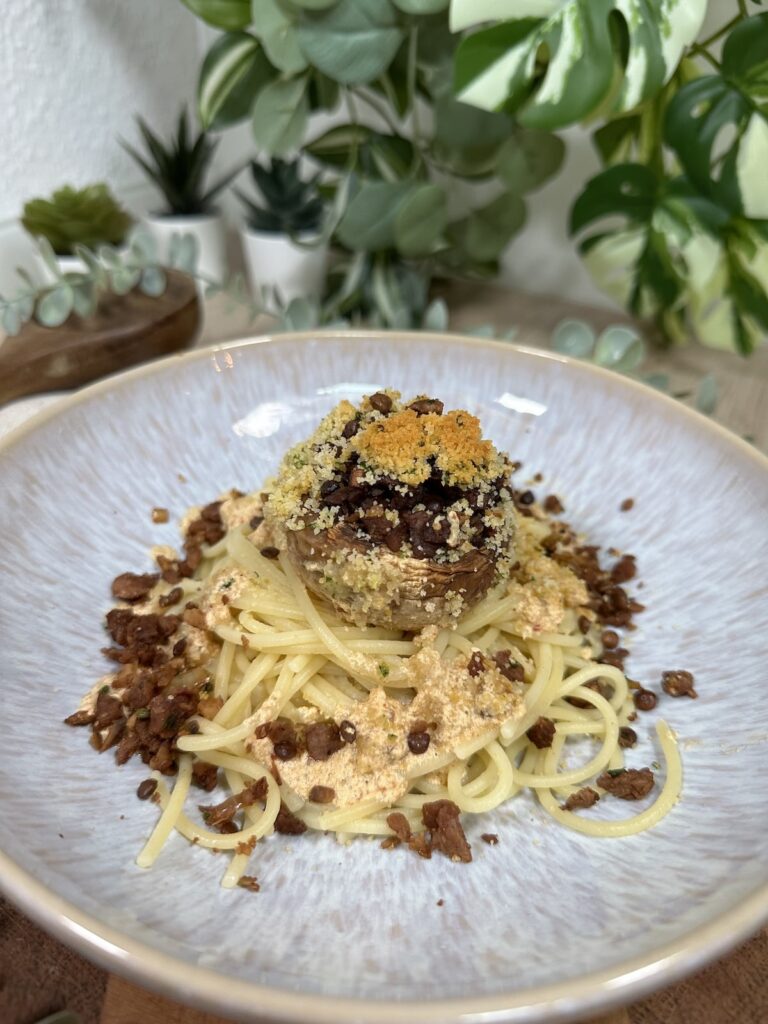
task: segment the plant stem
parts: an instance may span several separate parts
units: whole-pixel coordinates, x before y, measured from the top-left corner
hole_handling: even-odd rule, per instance
[[[421,150],[421,136],[418,106],[418,97],[416,87],[418,41],[418,28],[414,26],[411,30],[409,37],[407,73],[407,87],[412,111],[413,143],[417,150]]]
[[[385,107],[375,100],[369,95],[361,90],[350,90],[357,98],[368,105],[386,124],[394,135],[400,134],[398,127],[390,116]]]
[[[746,4],[745,0],[739,0],[740,13],[735,16],[710,36],[693,47],[695,49],[705,49],[724,36],[747,15]]]
[[[357,126],[359,123],[359,118],[357,109],[354,100],[353,92],[348,87],[344,91],[345,100],[349,113],[350,121]]]
[[[706,49],[701,45],[697,44],[691,48],[691,54],[701,57],[707,61],[713,68],[719,72],[721,68],[720,62]]]

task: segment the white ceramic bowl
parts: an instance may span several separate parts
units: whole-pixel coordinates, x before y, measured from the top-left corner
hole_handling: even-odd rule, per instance
[[[2,742],[0,746],[0,883],[5,892],[42,925],[101,964],[174,997],[246,1020],[392,1024],[560,1020],[629,1000],[692,970],[745,937],[768,916],[768,705],[765,676],[768,473],[766,460],[749,446],[671,400],[615,375],[557,357],[508,345],[429,335],[318,334],[267,339],[182,355],[121,375],[78,394],[8,438],[0,452]],[[253,489],[277,464],[280,454],[342,396],[356,397],[384,385],[435,396],[480,414],[487,435],[546,479],[542,490],[564,496],[568,518],[598,543],[637,553],[648,608],[633,639],[631,674],[652,685],[666,668],[688,668],[696,674],[699,701],[663,699],[661,710],[679,733],[685,769],[684,799],[657,828],[634,838],[601,841],[566,832],[525,796],[469,827],[470,840],[487,830],[500,834],[498,847],[476,842],[471,866],[434,858],[429,862],[364,841],[342,849],[329,836],[271,837],[254,855],[261,893],[220,890],[221,861],[175,837],[149,873],[136,867],[133,860],[157,813],[133,794],[145,771],[138,763],[117,770],[110,755],[96,757],[83,733],[60,724],[103,668],[101,617],[108,605],[108,583],[118,571],[148,565],[148,545],[175,540],[175,527],[151,525],[150,508],[165,505],[175,514],[232,486]],[[630,763],[647,764],[656,752],[649,738]],[[620,515],[618,505],[632,495],[633,512]],[[641,733],[650,735],[652,716],[642,718]]]

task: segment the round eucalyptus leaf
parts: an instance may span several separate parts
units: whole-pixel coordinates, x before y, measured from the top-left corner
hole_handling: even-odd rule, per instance
[[[139,227],[133,230],[129,236],[128,241],[129,252],[135,263],[144,264],[152,262],[157,259],[157,241],[153,235],[144,228]]]
[[[670,378],[668,374],[658,373],[654,373],[645,376],[643,380],[647,385],[665,393],[668,393],[670,388]]]
[[[425,311],[422,323],[423,329],[439,332],[444,332],[448,330],[449,324],[449,313],[447,305],[444,299],[439,298],[432,301]]]
[[[309,108],[306,93],[306,79],[302,78],[279,80],[268,83],[259,94],[254,105],[252,117],[252,132],[255,141],[264,151],[273,156],[280,156],[293,152],[301,146],[309,116]]]
[[[644,341],[633,329],[622,326],[610,326],[599,336],[594,353],[594,359],[597,364],[620,372],[629,373],[637,369],[642,363],[646,356],[646,347]]]
[[[305,297],[297,297],[289,302],[283,313],[282,318],[284,329],[297,331],[310,330],[318,326],[320,317],[318,305]]]
[[[552,336],[552,347],[558,353],[581,359],[587,359],[591,356],[594,349],[596,338],[595,333],[591,327],[585,322],[573,319],[568,319],[561,322],[555,329]]]
[[[168,255],[168,265],[185,273],[192,275],[196,272],[199,253],[199,243],[196,237],[190,233],[174,233],[171,237]]]
[[[315,11],[328,9],[336,4],[339,0],[291,0],[293,6],[307,10]]]
[[[36,318],[41,325],[48,327],[57,327],[64,323],[72,313],[74,298],[72,286],[63,284],[49,290],[39,300],[36,311]]]
[[[79,316],[84,318],[90,316],[95,312],[96,304],[96,289],[91,281],[86,281],[73,286],[73,311]]]
[[[109,270],[116,269],[122,267],[122,256],[113,246],[105,244],[101,246],[98,251],[98,260]]]
[[[388,325],[392,330],[407,330],[415,326],[413,314],[407,306],[397,306],[391,313],[387,319]]]
[[[480,324],[468,329],[466,333],[472,336],[480,338],[493,339],[496,333],[495,327],[491,324]]]
[[[712,415],[716,410],[718,399],[718,386],[714,375],[708,373],[700,382],[697,389],[695,401],[695,408],[706,415]]]
[[[166,276],[162,268],[155,266],[145,267],[142,273],[139,283],[139,287],[142,293],[151,297],[158,297],[163,294],[166,288],[167,282]]]
[[[518,129],[503,145],[498,155],[497,170],[499,177],[511,191],[523,194],[536,190],[557,173],[562,165],[565,154],[565,144],[558,136],[547,132],[528,129]]]
[[[110,288],[116,295],[126,295],[134,288],[140,279],[141,273],[140,269],[122,266],[111,271],[109,277]]]
[[[8,303],[3,306],[0,322],[5,333],[9,336],[15,336],[20,332],[22,324],[22,318],[16,304]]]
[[[253,30],[255,34],[261,41],[268,58],[274,66],[287,75],[293,75],[307,68],[307,61],[300,48],[297,33],[298,19],[290,13],[288,9],[276,0],[256,0],[254,9]]]
[[[326,75],[342,84],[364,84],[378,78],[387,68],[394,58],[404,38],[404,30],[398,25],[397,12],[390,0],[340,0],[333,7],[314,13],[305,11],[298,30],[299,44],[307,60]]]
[[[447,198],[445,191],[439,186],[434,184],[425,184],[412,191],[404,200],[398,210],[395,220],[394,229],[396,246],[401,255],[407,258],[416,258],[430,255],[439,244],[448,219]]]
[[[54,252],[53,248],[47,238],[41,236],[35,239],[38,250],[47,270],[57,279],[62,278],[62,273]]]
[[[27,322],[32,316],[34,311],[36,288],[31,291],[23,292],[17,294],[12,303],[15,307],[22,322]]]
[[[350,202],[337,230],[337,235],[342,244],[353,251],[362,250],[371,252],[391,248],[395,243],[395,220],[400,204],[411,190],[413,186],[408,183],[373,182],[364,184]]]

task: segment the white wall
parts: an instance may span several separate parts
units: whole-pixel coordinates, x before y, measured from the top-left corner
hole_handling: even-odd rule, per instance
[[[14,281],[13,268],[24,256],[28,246],[22,233],[11,227],[27,199],[48,194],[62,184],[82,185],[104,179],[128,205],[143,207],[152,197],[138,169],[119,145],[118,136],[135,139],[133,116],[139,112],[163,131],[170,127],[182,100],[193,97],[198,65],[196,21],[177,0],[3,0],[0,30],[0,96],[4,97],[0,149],[0,291]]]

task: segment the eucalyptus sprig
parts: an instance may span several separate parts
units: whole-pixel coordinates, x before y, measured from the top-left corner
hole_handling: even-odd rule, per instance
[[[21,287],[11,296],[0,296],[0,325],[7,335],[16,335],[26,323],[33,319],[45,327],[59,327],[73,314],[83,317],[94,315],[101,297],[108,293],[124,295],[136,288],[147,296],[158,297],[164,293],[167,281],[165,268],[169,267],[188,272],[194,271],[197,257],[196,242],[192,235],[174,236],[171,241],[167,259],[160,261],[154,239],[141,229],[134,229],[128,237],[125,249],[119,249],[106,245],[94,250],[82,245],[75,246],[74,253],[84,264],[83,270],[62,271],[49,242],[44,237],[37,240],[39,251],[53,282],[42,285],[34,281],[26,268],[16,268]]]
[[[623,374],[682,400],[692,400],[695,408],[706,415],[712,415],[716,409],[718,397],[717,381],[711,373],[700,380],[695,391],[672,391],[669,374],[642,372],[642,367],[648,356],[648,346],[639,332],[627,325],[611,325],[598,335],[590,325],[580,320],[568,319],[561,322],[554,330],[551,341],[552,347],[556,352],[593,363],[598,366]]]

